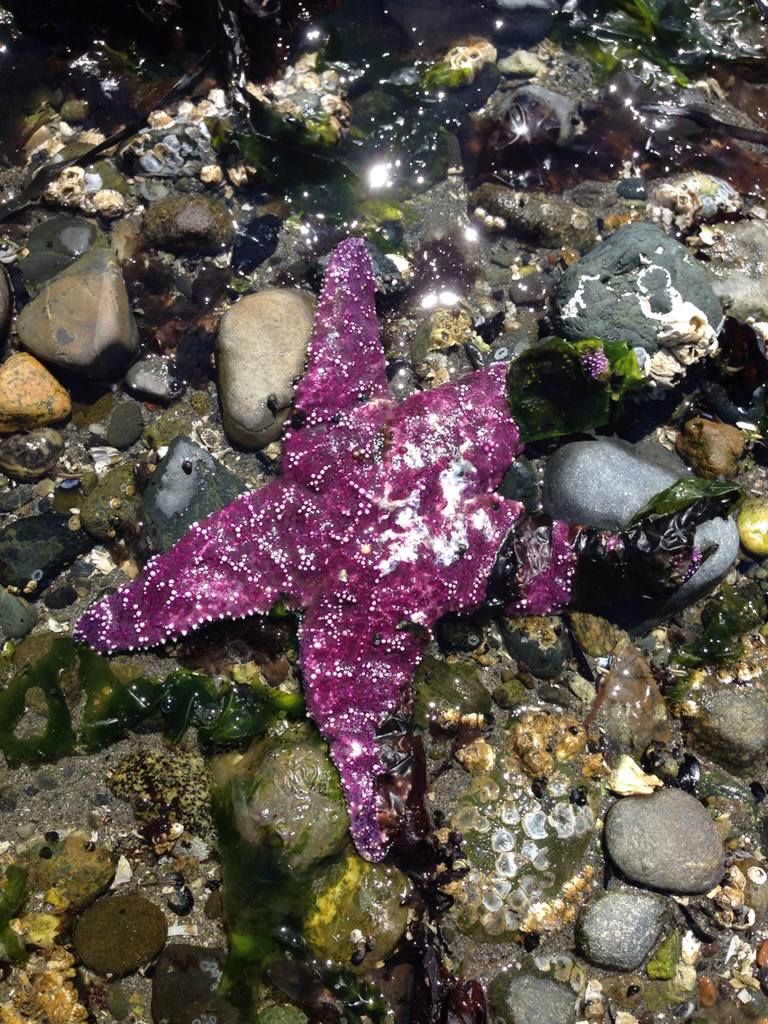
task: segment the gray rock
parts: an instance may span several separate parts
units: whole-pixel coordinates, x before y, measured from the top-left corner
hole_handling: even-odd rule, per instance
[[[646,959],[658,939],[666,917],[666,902],[661,898],[641,893],[607,891],[593,896],[579,914],[575,934],[577,946],[589,962],[594,965],[627,972],[637,970]]]
[[[142,509],[154,544],[161,551],[166,551],[187,532],[190,526],[227,505],[246,489],[242,482],[204,449],[188,438],[179,436],[170,443],[167,454],[158,467],[144,495]]]
[[[141,408],[137,403],[130,401],[124,401],[117,405],[111,414],[107,428],[106,437],[107,444],[119,449],[128,448],[140,438],[144,428],[143,418]]]
[[[559,676],[564,666],[565,652],[562,635],[563,630],[562,623],[558,617],[536,616],[527,616],[513,617],[505,616],[501,623],[502,636],[507,650],[519,662],[520,667],[538,678],[551,680]]]
[[[226,999],[216,993],[217,983],[222,974],[226,955],[225,950],[195,944],[169,943],[164,948],[155,966],[152,978],[152,1019],[170,1024],[192,1024],[196,1020],[212,1020],[222,1024],[234,1024],[239,1018],[239,1013]]]
[[[5,337],[6,332],[10,318],[11,306],[11,290],[7,272],[4,267],[0,273],[0,340]]]
[[[676,456],[656,443],[630,444],[617,438],[599,438],[593,441],[576,442],[565,445],[552,455],[546,466],[543,484],[543,506],[547,514],[570,523],[581,523],[601,529],[620,530],[649,499],[681,478],[692,474]],[[718,518],[701,524],[695,531],[695,541],[701,552],[710,552],[705,562],[658,610],[658,618],[668,615],[688,606],[721,581],[738,556],[739,537],[735,519]]]
[[[221,319],[217,341],[217,357],[224,428],[231,440],[248,447],[265,445],[279,436],[294,397],[293,381],[303,373],[313,323],[315,304],[311,296],[298,290],[268,289],[259,293],[241,298]]]
[[[688,735],[693,746],[736,774],[749,776],[758,770],[768,748],[768,698],[763,690],[745,684],[745,688],[735,687],[732,681],[727,682],[709,678],[706,684],[696,695],[700,714],[689,722]]]
[[[7,638],[14,639],[23,637],[29,634],[37,622],[37,610],[22,598],[8,592],[5,588],[0,588],[0,629]]]
[[[179,397],[184,391],[184,384],[175,377],[173,364],[167,359],[159,355],[151,355],[136,362],[129,369],[126,375],[126,384],[129,389],[134,392],[160,402],[165,402]]]
[[[634,445],[616,438],[599,438],[593,441],[573,442],[558,449],[547,462],[543,484],[543,508],[548,515],[569,523],[579,523],[610,530],[620,530],[647,501],[682,477],[691,475],[690,470],[672,453],[656,443]]]
[[[92,249],[42,286],[36,297],[22,310],[17,320],[17,330],[22,344],[36,357],[79,376],[96,377],[114,377],[124,372],[139,351],[139,336],[130,306],[127,292],[115,254],[107,248]]]
[[[605,852],[624,876],[632,883],[677,894],[693,894],[706,892],[719,882],[723,874],[724,852],[713,821],[708,812],[695,797],[681,790],[664,788],[649,796],[634,796],[621,799],[611,807],[606,817],[604,839]]]
[[[712,343],[722,321],[721,305],[701,266],[686,247],[668,236],[660,227],[644,222],[636,222],[623,227],[566,270],[558,284],[555,297],[556,330],[569,340],[597,337],[609,341],[624,341],[654,353],[659,345],[702,344],[702,353]]]
[[[498,1020],[507,1024],[575,1024],[577,1017],[577,997],[569,986],[537,973],[517,973],[513,967],[507,972],[497,975],[490,984],[488,992],[489,1007]]]
[[[96,225],[82,218],[76,217],[54,217],[36,226],[30,234],[27,245],[30,254],[19,265],[26,286],[32,290],[54,276],[93,247],[101,234]]]
[[[758,321],[768,321],[768,281],[765,275],[765,267],[768,260],[768,224],[758,219],[719,223],[715,228],[715,243],[705,248],[707,259],[703,266],[712,287],[728,314],[743,320],[753,318]]]

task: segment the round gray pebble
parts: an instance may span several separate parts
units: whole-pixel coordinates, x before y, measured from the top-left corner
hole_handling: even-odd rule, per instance
[[[490,1008],[500,1022],[507,1024],[575,1024],[577,1017],[576,1008],[577,996],[569,986],[533,973],[515,973],[511,971],[497,975],[491,983],[488,992],[488,1000]]]
[[[596,894],[580,912],[576,927],[576,942],[579,949],[591,964],[621,971],[634,971],[642,965],[659,937],[666,915],[665,901],[659,897],[638,893],[610,891]]]
[[[706,809],[695,797],[681,790],[664,788],[649,796],[624,797],[611,807],[606,817],[604,839],[606,852],[620,872],[632,883],[682,895],[706,892],[719,883],[723,873],[724,853],[713,821]]]

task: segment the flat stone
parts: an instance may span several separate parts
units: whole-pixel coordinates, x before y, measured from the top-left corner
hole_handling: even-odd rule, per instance
[[[107,444],[119,449],[128,448],[139,440],[144,429],[144,423],[141,408],[136,402],[124,401],[115,407],[110,417],[107,429],[106,438]]]
[[[723,317],[720,303],[702,267],[685,246],[670,237],[658,226],[645,222],[635,222],[620,228],[565,271],[558,284],[555,297],[555,319],[557,331],[570,341],[598,337],[607,341],[624,341],[653,353],[660,345],[674,349],[682,345],[702,346],[701,354],[713,345]]]
[[[40,590],[54,571],[91,549],[95,541],[82,529],[71,529],[70,518],[67,514],[49,512],[21,519],[4,527],[0,532],[0,584],[31,594]]]
[[[17,330],[22,344],[36,357],[80,376],[111,378],[122,374],[139,352],[139,337],[119,265],[113,252],[105,248],[96,248],[89,251],[43,285],[36,297],[23,309],[17,320]]]
[[[38,360],[25,353],[15,353],[0,368],[0,433],[9,433],[57,424],[71,414],[71,404],[68,392]]]
[[[265,445],[279,436],[288,415],[294,395],[293,381],[303,374],[315,310],[315,301],[307,292],[283,289],[268,289],[239,300],[221,319],[217,341],[217,357],[224,428],[231,440],[248,447]]]
[[[765,266],[768,259],[768,224],[758,219],[745,219],[733,223],[723,222],[712,228],[713,243],[705,248],[706,259],[702,265],[712,287],[727,313],[742,320],[754,319],[759,322],[768,320],[768,284],[765,273]]]
[[[578,998],[573,990],[567,985],[536,973],[519,973],[513,968],[508,972],[498,974],[490,984],[488,992],[489,1007],[499,1023],[503,1020],[507,1024],[575,1024],[577,1017],[576,1009]]]
[[[706,892],[720,882],[724,869],[724,852],[710,814],[695,797],[681,790],[664,788],[649,796],[634,796],[621,799],[611,807],[606,816],[604,842],[606,852],[621,873],[632,883],[681,895]]]
[[[666,902],[661,898],[641,893],[606,891],[593,896],[579,914],[575,935],[578,948],[591,964],[621,971],[635,971],[643,964],[658,939],[666,917]]]
[[[163,250],[179,254],[216,255],[232,245],[236,236],[231,213],[222,201],[206,195],[181,194],[171,196],[151,204],[145,216],[144,237],[149,244]]]
[[[179,436],[172,441],[164,458],[153,475],[143,499],[142,506],[149,533],[158,550],[166,551],[185,534],[193,523],[201,521],[213,512],[225,507],[246,489],[242,481],[199,445],[185,437]]]

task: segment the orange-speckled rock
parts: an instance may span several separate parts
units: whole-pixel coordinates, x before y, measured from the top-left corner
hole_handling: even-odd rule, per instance
[[[0,433],[12,433],[17,431],[56,424],[65,419],[71,413],[71,404],[68,392],[38,360],[25,353],[18,353],[11,356],[0,368]]]

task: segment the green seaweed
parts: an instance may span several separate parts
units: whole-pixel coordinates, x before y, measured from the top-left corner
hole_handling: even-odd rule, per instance
[[[698,639],[675,654],[674,661],[680,666],[693,667],[712,660],[735,659],[742,655],[741,635],[764,624],[768,613],[765,598],[758,584],[748,581],[741,585],[723,584],[719,593],[705,606],[702,616],[704,631]]]
[[[763,60],[762,30],[757,5],[736,0],[705,0],[692,4],[684,0],[579,0],[576,6],[560,17],[554,33],[555,40],[567,45],[571,43],[592,61],[598,73],[609,74],[621,69],[632,72],[648,84],[690,84],[691,78],[713,61]]]
[[[597,339],[574,342],[554,338],[523,353],[511,362],[507,374],[508,399],[511,413],[519,428],[521,441],[526,442],[576,433],[608,424],[620,413],[625,393],[642,386],[642,379],[634,352],[625,342],[602,342]],[[597,376],[589,372],[583,360],[591,356],[599,356],[600,352],[606,357],[608,369]]]
[[[4,946],[5,954],[12,959],[21,961],[26,960],[28,955],[22,947],[17,935],[10,924],[24,898],[26,889],[27,871],[18,864],[12,863],[6,869],[4,883],[0,892],[0,940]]]
[[[28,666],[12,678],[0,694],[0,746],[9,764],[13,766],[21,762],[36,763],[59,759],[74,752],[77,739],[68,706],[60,686],[61,673],[71,671],[76,661],[76,652],[73,643],[66,639],[55,639],[49,652],[33,666]],[[43,693],[48,709],[48,720],[44,732],[21,738],[14,732],[25,713],[27,692],[34,687],[39,688]]]
[[[636,513],[629,525],[634,525],[642,521],[659,518],[682,511],[699,499],[706,499],[712,506],[712,514],[724,517],[733,513],[744,503],[746,496],[744,489],[730,482],[687,477],[679,480],[669,487],[655,495]]]

